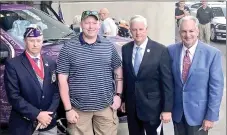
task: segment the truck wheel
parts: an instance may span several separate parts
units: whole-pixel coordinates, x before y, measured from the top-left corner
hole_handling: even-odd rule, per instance
[[[214,26],[211,26],[211,38],[210,36],[211,41],[217,41],[216,33],[215,30]]]

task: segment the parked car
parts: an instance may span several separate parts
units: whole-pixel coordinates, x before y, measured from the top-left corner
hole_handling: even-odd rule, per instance
[[[226,2],[208,2],[208,6],[212,9],[212,12],[214,17],[211,21],[211,38],[210,36],[211,41],[226,40]],[[191,14],[192,16],[196,16],[197,10],[198,8],[194,10],[191,10]]]
[[[53,18],[47,14],[35,8],[29,6],[18,4],[0,4],[0,33],[1,31],[0,38],[0,124],[7,124],[9,119],[9,115],[11,110],[11,107],[7,100],[3,79],[5,66],[4,66],[6,59],[9,59],[19,55],[24,51],[25,47],[23,40],[23,34],[27,26],[31,24],[38,24],[43,31],[44,41],[43,45],[42,54],[49,55],[54,60],[56,60],[61,48],[66,40],[68,40],[76,35],[73,30],[72,30],[61,22]],[[120,54],[121,49],[121,45],[132,40],[120,37],[105,37],[114,42],[119,53]]]
[[[185,3],[187,7],[188,6],[191,12],[191,15],[196,16],[197,10],[199,8],[203,5],[202,4],[201,2],[187,2]],[[227,4],[224,2],[208,2],[207,5],[209,6],[216,5],[220,5],[221,6]]]
[[[226,5],[211,5],[212,10],[214,17],[211,22],[211,38],[210,36],[211,41],[224,40],[226,40]]]
[[[190,9],[190,13],[192,16],[196,16],[197,9],[202,6],[202,3],[199,1],[193,0],[195,1],[185,2],[185,6],[186,6]],[[210,2],[206,3],[209,5],[207,6],[216,5],[224,5],[227,3],[223,2],[219,1],[220,2]],[[179,2],[176,2],[175,5],[175,7],[178,7],[179,3],[178,5]]]

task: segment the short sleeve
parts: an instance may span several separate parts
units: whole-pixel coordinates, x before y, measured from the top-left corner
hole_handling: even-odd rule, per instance
[[[179,16],[180,14],[179,13],[179,9],[177,8],[175,8],[175,16]]]
[[[64,74],[68,74],[70,69],[70,61],[69,52],[68,52],[69,50],[67,44],[68,43],[64,44],[64,45],[61,50],[57,60],[57,68],[56,72],[59,74],[63,73]]]
[[[114,45],[112,45],[112,52],[111,65],[112,69],[115,69],[121,66],[122,66],[121,58],[120,57]]]

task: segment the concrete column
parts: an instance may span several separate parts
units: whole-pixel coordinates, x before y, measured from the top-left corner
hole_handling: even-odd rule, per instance
[[[161,43],[165,45],[167,45],[171,44],[175,42],[175,20],[174,16],[175,12],[175,8],[174,3],[166,2],[150,2],[149,6],[146,8],[142,14],[143,15],[147,18],[148,24],[148,34],[150,38]]]

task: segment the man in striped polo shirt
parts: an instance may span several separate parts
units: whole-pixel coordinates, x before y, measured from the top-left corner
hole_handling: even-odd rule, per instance
[[[83,32],[66,42],[61,51],[58,59],[57,70],[59,82],[60,95],[64,106],[68,123],[68,130],[71,135],[117,135],[118,119],[116,111],[121,105],[121,94],[123,89],[121,60],[113,44],[108,40],[98,35],[100,24],[97,11],[83,11],[81,19],[81,27]],[[113,71],[115,75],[116,91],[113,86],[112,75]]]

